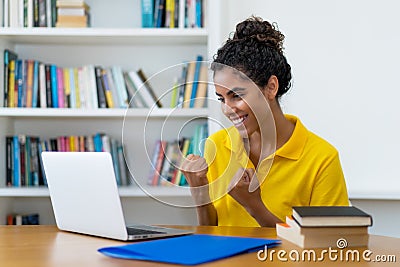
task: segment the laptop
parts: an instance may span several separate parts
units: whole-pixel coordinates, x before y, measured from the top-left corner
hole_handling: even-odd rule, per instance
[[[133,240],[156,238],[189,234],[193,233],[192,231],[146,225],[136,224],[126,226],[117,185],[111,155],[107,152],[42,152],[42,159],[49,190],[57,227],[61,230],[90,235],[126,241]]]

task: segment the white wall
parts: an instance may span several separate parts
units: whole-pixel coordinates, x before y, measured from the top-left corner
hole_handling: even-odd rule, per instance
[[[389,201],[393,199],[400,200],[400,176],[398,170],[398,154],[400,143],[397,139],[400,134],[400,108],[398,101],[400,94],[398,78],[400,55],[400,34],[398,30],[400,3],[394,0],[374,1],[357,0],[347,1],[343,0],[329,1],[307,0],[300,1],[290,0],[250,0],[243,5],[243,1],[231,0],[223,18],[227,26],[225,38],[237,23],[253,14],[278,23],[279,29],[286,35],[285,50],[287,58],[293,69],[293,87],[282,103],[285,112],[298,115],[307,127],[330,142],[339,150],[350,196],[356,204],[369,211],[375,216],[375,226],[371,229],[372,233],[400,236],[400,231],[393,228],[387,229],[389,222],[398,221],[400,216],[393,212],[393,207],[399,206],[400,201]],[[389,199],[385,201],[377,199]]]

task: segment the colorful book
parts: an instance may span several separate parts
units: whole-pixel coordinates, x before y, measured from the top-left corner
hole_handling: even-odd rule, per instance
[[[184,94],[183,105],[182,103],[183,108],[189,108],[192,94],[192,90],[194,79],[196,66],[196,62],[194,61],[192,61],[188,63],[184,89]]]
[[[38,107],[39,95],[39,62],[36,60],[34,60],[33,63],[33,73],[32,92],[32,106],[33,108],[37,108]]]
[[[142,27],[144,28],[148,28],[153,27],[153,21],[154,5],[154,1],[152,0],[141,0],[142,22]]]
[[[53,64],[51,64],[50,67],[50,75],[51,87],[52,105],[53,108],[58,108],[58,93],[57,74],[57,66]]]
[[[194,75],[193,79],[193,83],[191,93],[189,107],[193,109],[194,105],[197,93],[198,83],[200,75],[200,70],[202,65],[203,57],[200,55],[198,55],[196,59]]]
[[[8,87],[4,87],[5,92],[4,93],[4,97],[9,99],[9,104],[7,104],[7,100],[5,100],[4,105],[4,107],[14,107],[14,100],[15,90],[16,84],[15,86],[16,79],[16,75],[18,75],[18,69],[16,69],[16,60],[11,60],[8,65],[8,73],[7,77],[4,77],[5,80],[8,79],[8,82],[5,81],[4,84]]]
[[[109,84],[109,80],[107,71],[104,69],[102,69],[102,82],[105,94],[106,101],[108,109],[109,108],[114,108],[114,102],[113,95],[111,91],[110,85]]]
[[[194,108],[202,108],[206,106],[207,102],[206,100],[208,87],[208,69],[207,65],[203,63],[200,70],[199,80],[198,81],[196,97],[194,103]]]
[[[15,60],[17,60],[18,56],[14,51],[7,49],[5,49],[4,52],[4,97],[4,107],[7,107],[9,102],[8,99],[9,87],[10,89],[9,82],[9,63],[12,61],[14,61],[14,69],[15,67]],[[3,13],[7,13],[9,12],[5,12]]]
[[[65,107],[65,103],[64,84],[64,75],[63,68],[59,67],[56,68],[57,78],[57,83],[58,101],[58,106],[59,108],[63,108]]]

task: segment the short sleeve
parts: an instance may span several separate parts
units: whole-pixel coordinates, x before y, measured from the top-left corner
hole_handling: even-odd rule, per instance
[[[348,206],[349,203],[346,185],[340,161],[338,153],[336,153],[332,159],[325,167],[321,169],[316,179],[312,192],[310,203],[311,206]]]

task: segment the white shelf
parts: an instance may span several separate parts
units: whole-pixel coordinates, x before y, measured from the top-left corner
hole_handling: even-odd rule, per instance
[[[119,193],[121,197],[149,197],[149,195],[156,197],[190,197],[190,193],[189,188],[178,187],[144,187],[143,190],[141,188],[134,186],[129,187],[119,187]],[[49,191],[47,187],[42,187],[20,188],[16,188],[10,187],[8,188],[0,188],[0,197],[49,197]]]
[[[149,109],[145,108],[141,109],[93,109],[49,108],[0,108],[0,117],[25,118],[35,118],[58,117],[75,117],[79,118],[86,117],[118,117],[122,118],[126,116],[128,118],[133,118],[137,117],[141,118],[146,117],[166,117],[170,116],[177,117],[207,117],[210,111],[206,108],[201,108],[181,109],[163,108]]]
[[[0,34],[0,38],[14,43],[35,44],[44,44],[42,45],[57,44],[67,45],[69,44],[78,45],[87,44],[94,45],[139,44],[158,45],[183,44],[207,44],[208,31],[204,28],[192,29],[179,29],[157,28],[67,28],[1,28]]]

